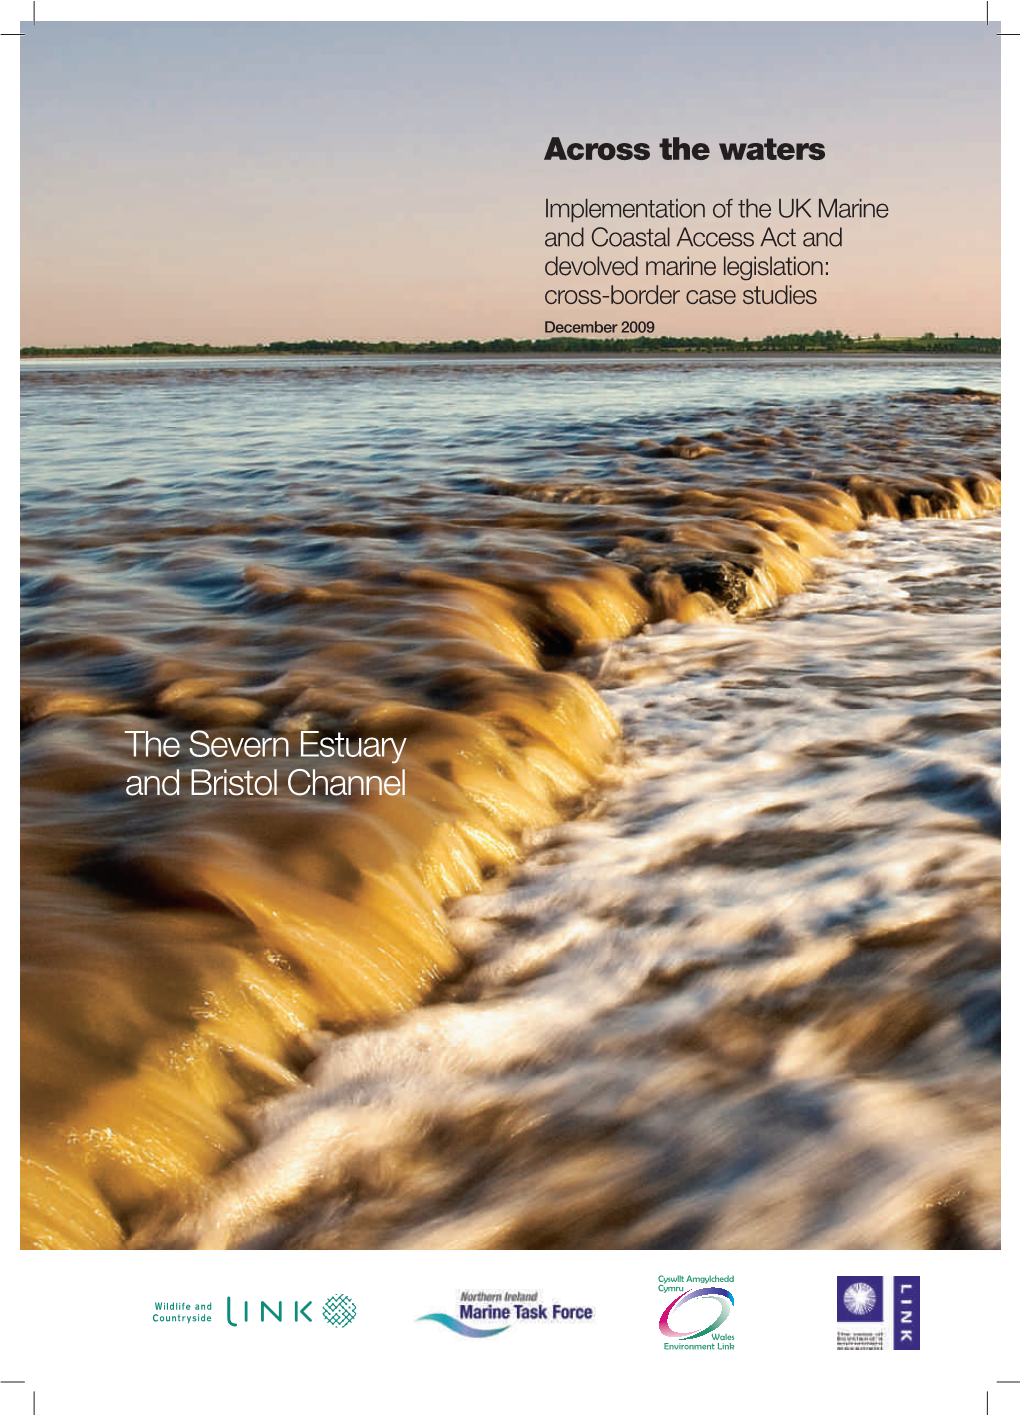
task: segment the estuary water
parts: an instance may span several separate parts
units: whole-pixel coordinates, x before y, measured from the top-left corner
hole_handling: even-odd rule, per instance
[[[41,1247],[993,1247],[998,1241],[998,365],[991,360],[776,359],[35,361],[24,363],[24,1244]],[[330,740],[347,756],[298,757],[302,743]],[[277,768],[276,785],[263,796],[250,781]]]

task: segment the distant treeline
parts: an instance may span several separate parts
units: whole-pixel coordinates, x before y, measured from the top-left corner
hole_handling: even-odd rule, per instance
[[[532,340],[509,339],[406,342],[390,341],[369,342],[349,339],[286,341],[249,345],[220,345],[145,341],[132,344],[65,348],[23,347],[21,357],[185,356],[289,354],[354,355],[479,355],[588,353],[801,352],[935,352],[1000,354],[1001,339],[969,335],[936,336],[933,332],[911,337],[884,338],[877,333],[868,338],[854,337],[837,330],[817,330],[811,333],[775,335],[753,340],[690,336],[671,336],[618,339],[587,337],[557,337]]]

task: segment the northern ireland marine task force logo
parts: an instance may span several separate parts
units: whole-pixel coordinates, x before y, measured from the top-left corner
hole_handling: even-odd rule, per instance
[[[463,1337],[482,1338],[500,1335],[515,1326],[542,1323],[561,1325],[586,1325],[594,1319],[595,1311],[591,1305],[569,1305],[557,1301],[549,1302],[538,1290],[531,1292],[461,1292],[457,1317],[447,1312],[429,1312],[416,1320],[434,1322]],[[483,1322],[497,1325],[474,1325]]]

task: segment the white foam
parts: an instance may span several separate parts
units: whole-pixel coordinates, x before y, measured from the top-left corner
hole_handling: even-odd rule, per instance
[[[260,1148],[230,1169],[182,1230],[199,1246],[292,1242],[374,1246],[529,1246],[560,1224],[574,1246],[916,1246],[940,1241],[931,1206],[948,1205],[965,1242],[995,1243],[996,1066],[988,1019],[996,985],[994,892],[998,876],[997,612],[991,602],[997,518],[968,523],[880,524],[849,539],[845,558],[822,565],[817,582],[766,617],[655,628],[591,657],[587,667],[623,726],[625,747],[613,782],[591,814],[544,834],[518,873],[454,908],[454,936],[475,965],[448,998],[377,1029],[325,1043],[303,1089],[260,1109]]]

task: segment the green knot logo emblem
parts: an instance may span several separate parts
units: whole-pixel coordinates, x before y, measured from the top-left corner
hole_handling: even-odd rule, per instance
[[[332,1325],[343,1328],[350,1324],[356,1317],[356,1306],[351,1298],[345,1295],[333,1295],[325,1303],[322,1310],[324,1319]]]

